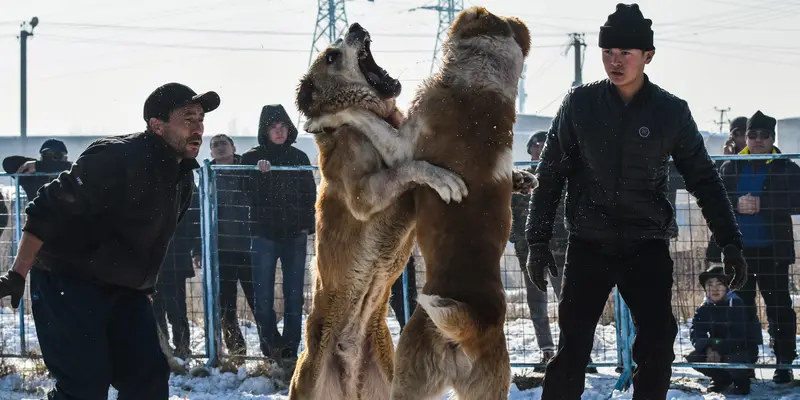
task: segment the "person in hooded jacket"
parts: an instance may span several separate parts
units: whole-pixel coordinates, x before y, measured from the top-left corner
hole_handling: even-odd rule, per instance
[[[261,172],[254,171],[248,181],[249,188],[245,190],[249,199],[253,224],[251,228],[253,237],[251,242],[255,304],[255,316],[261,340],[261,351],[266,357],[289,359],[296,359],[301,338],[302,308],[304,301],[304,283],[308,236],[314,232],[315,222],[316,184],[312,170],[269,171],[271,166],[311,166],[307,154],[291,145],[297,140],[298,130],[281,104],[264,106],[261,113],[258,134],[259,145],[242,154],[241,165],[258,165]],[[277,262],[280,258],[282,268],[284,304],[283,331],[281,336],[276,337],[277,318],[273,308],[275,295],[274,290]]]
[[[800,213],[800,166],[788,159],[756,160],[743,158],[725,161],[719,170],[736,215],[744,239],[744,255],[749,266],[747,283],[737,293],[747,307],[756,308],[756,285],[760,289],[766,308],[770,336],[774,342],[773,348],[778,364],[790,365],[796,357],[796,317],[789,288],[790,274],[789,269],[796,259],[791,215]],[[746,146],[738,154],[780,154],[780,150],[774,145],[777,120],[758,111],[747,121],[746,136]],[[777,368],[773,376],[774,383],[789,383],[794,377],[790,368]],[[709,262],[718,262],[721,258],[721,251],[713,236],[709,243],[707,254]]]

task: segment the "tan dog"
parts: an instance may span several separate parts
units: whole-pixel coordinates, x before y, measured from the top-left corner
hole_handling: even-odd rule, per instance
[[[455,174],[424,161],[403,160],[387,168],[380,154],[363,133],[348,126],[314,136],[320,151],[319,164],[322,177],[317,200],[315,278],[311,312],[307,320],[305,337],[306,347],[300,356],[290,384],[289,399],[319,399],[376,400],[389,398],[393,367],[394,345],[386,322],[391,285],[401,274],[410,256],[414,238],[414,198],[411,189],[419,185],[428,185],[443,202],[460,201],[468,194],[463,180]],[[357,24],[353,24],[344,38],[332,44],[316,58],[299,85],[296,102],[299,110],[307,116],[314,117],[351,107],[365,110],[372,115],[390,117],[395,109],[393,99],[401,90],[400,84],[377,65],[371,55],[369,33]]]
[[[435,193],[425,188],[415,189],[418,242],[426,264],[427,282],[417,300],[419,305],[402,333],[395,358],[395,375],[391,399],[437,399],[448,386],[453,386],[460,399],[492,400],[506,398],[510,384],[510,367],[504,332],[506,300],[500,274],[500,263],[510,232],[510,206],[512,187],[520,172],[515,176],[511,160],[517,84],[530,46],[529,30],[519,19],[498,17],[483,8],[473,7],[460,13],[451,28],[446,43],[441,71],[425,82],[414,98],[407,119],[398,131],[368,111],[351,109],[313,119],[307,123],[307,131],[349,126],[368,135],[390,168],[410,158],[444,166],[462,176],[470,190],[469,196],[456,205],[442,202]]]

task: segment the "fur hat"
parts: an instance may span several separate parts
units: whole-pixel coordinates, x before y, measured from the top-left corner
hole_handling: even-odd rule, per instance
[[[653,42],[654,33],[651,28],[652,24],[652,20],[644,18],[637,3],[629,4],[618,3],[616,7],[616,11],[608,16],[608,18],[604,25],[600,27],[599,42],[599,47],[605,49],[617,48],[626,49],[655,50]]]
[[[764,114],[759,110],[747,121],[746,128],[747,131],[756,130],[762,130],[774,133],[777,122],[775,118],[768,116]]]

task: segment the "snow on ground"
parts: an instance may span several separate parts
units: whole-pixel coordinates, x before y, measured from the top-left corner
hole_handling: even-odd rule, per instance
[[[221,373],[215,370],[209,377],[201,378],[182,376],[171,376],[171,400],[215,400],[289,399],[287,393],[277,388],[274,382],[262,376],[250,377],[247,368],[243,367],[236,373]],[[704,395],[701,391],[708,383],[694,370],[675,368],[673,372],[673,388],[666,399],[702,399],[706,400],[744,398],[751,399],[800,400],[800,386],[778,386],[771,382],[772,370],[757,370],[758,381],[749,396]],[[512,363],[537,363],[540,357],[531,321],[526,318],[507,322],[506,334]],[[12,399],[21,400],[41,398],[43,393],[52,386],[52,381],[44,377],[21,376],[13,374],[0,379],[0,400]],[[599,368],[599,373],[587,375],[586,388],[582,399],[631,399],[631,393],[613,392],[618,377],[613,368]],[[19,352],[18,312],[3,307],[0,311],[0,342],[4,354],[14,354]],[[592,357],[595,362],[616,362],[616,332],[613,325],[605,326],[597,326]],[[243,320],[241,325],[248,344],[248,355],[259,356],[257,330],[252,322]],[[674,346],[678,361],[683,361],[680,355],[688,353],[691,347],[688,340],[689,326],[683,325]],[[520,391],[513,383],[508,400],[541,399],[541,388]],[[196,355],[204,353],[203,329],[192,325],[192,341]],[[35,328],[31,317],[26,318],[26,339],[29,349],[37,348]],[[388,322],[396,344],[399,337],[399,326],[393,317],[388,317]],[[33,364],[29,361],[6,358],[6,362],[29,370]],[[774,357],[769,347],[762,347],[762,363],[774,363]],[[112,387],[109,391],[109,399],[116,400],[116,392]],[[552,330],[554,337],[558,337],[558,326],[554,324]],[[520,369],[514,369],[514,373],[531,373]],[[449,393],[444,399],[452,398]],[[764,331],[766,344],[767,335]]]

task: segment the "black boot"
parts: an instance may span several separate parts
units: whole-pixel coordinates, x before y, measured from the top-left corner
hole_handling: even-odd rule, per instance
[[[774,371],[773,377],[773,382],[779,384],[783,384],[790,383],[793,379],[793,370],[786,368],[779,368]]]

